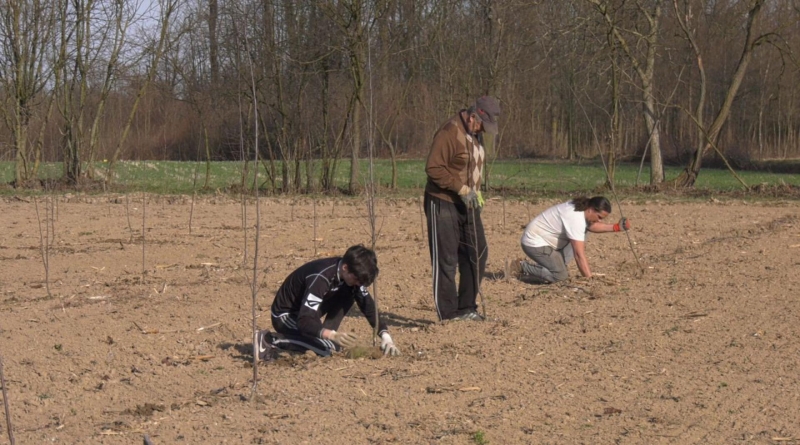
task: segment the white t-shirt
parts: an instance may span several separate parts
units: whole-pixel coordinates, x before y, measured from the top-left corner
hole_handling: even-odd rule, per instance
[[[558,250],[563,249],[571,240],[584,241],[587,225],[583,211],[575,211],[575,206],[570,202],[566,202],[547,209],[533,219],[527,226],[521,239],[522,244],[529,247],[543,247],[548,246]]]

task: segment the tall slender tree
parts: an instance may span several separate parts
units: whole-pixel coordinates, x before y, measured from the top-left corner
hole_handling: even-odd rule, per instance
[[[54,1],[32,0],[7,0],[0,8],[0,37],[2,41],[0,48],[0,58],[5,61],[0,63],[0,98],[5,101],[0,108],[4,123],[10,134],[14,153],[15,169],[15,183],[21,185],[36,175],[41,154],[41,145],[31,138],[31,125],[37,123],[43,130],[50,121],[52,98],[45,90],[53,75],[52,42],[55,37],[56,13],[57,9]],[[44,109],[37,105],[47,103]]]

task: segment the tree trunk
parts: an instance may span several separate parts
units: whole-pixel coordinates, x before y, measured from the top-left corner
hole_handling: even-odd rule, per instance
[[[655,117],[655,100],[651,86],[646,86],[644,90],[645,100],[644,109],[644,114],[647,130],[650,135],[650,152],[651,160],[650,181],[651,185],[661,184],[664,180],[664,174],[661,150],[660,141],[659,123]]]
[[[662,0],[655,0],[650,11],[642,7],[638,7],[638,11],[646,20],[648,28],[645,32],[635,34],[646,49],[644,60],[640,59],[631,47],[618,26],[616,17],[612,16],[609,4],[600,0],[586,0],[596,7],[604,19],[615,40],[631,62],[642,86],[643,112],[646,125],[650,137],[651,171],[651,184],[658,184],[663,182],[664,176],[660,141],[659,122],[656,111],[655,84],[655,65],[660,23],[662,12]]]
[[[353,111],[352,120],[353,118],[353,124],[351,128],[352,134],[352,139],[351,162],[348,190],[351,195],[355,195],[358,191],[359,187],[358,183],[359,169],[359,155],[361,144],[360,132],[361,128],[361,108],[360,91],[356,91],[357,102]],[[360,89],[361,87],[356,87]]]
[[[218,44],[217,33],[218,11],[218,0],[209,0],[208,28],[209,32],[208,38],[209,40],[209,61],[211,76],[212,87],[216,87],[219,82],[219,71]]]
[[[702,133],[701,142],[698,149],[694,153],[685,169],[672,181],[673,185],[681,187],[690,187],[694,186],[702,166],[702,159],[707,152],[716,148],[720,132],[729,117],[733,102],[744,78],[755,47],[760,43],[763,36],[757,38],[753,36],[753,25],[760,13],[765,0],[756,0],[748,13],[746,28],[746,37],[744,47],[724,100],[714,120],[708,129],[703,128],[702,119],[702,109],[698,108],[696,116],[692,116]],[[695,49],[698,65],[702,72],[703,66],[699,51],[695,44]],[[684,32],[691,43],[695,37],[684,27]]]

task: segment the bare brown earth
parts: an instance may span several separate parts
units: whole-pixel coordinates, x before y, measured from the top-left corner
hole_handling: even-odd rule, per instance
[[[438,323],[432,305],[429,257],[418,204],[415,199],[380,202],[378,300],[403,356],[395,358],[327,358],[283,353],[277,361],[259,366],[258,396],[252,399],[250,271],[243,267],[244,245],[240,204],[225,196],[205,198],[195,206],[192,233],[188,230],[190,198],[150,197],[146,209],[146,274],[142,274],[142,196],[130,197],[130,233],[124,195],[83,197],[65,195],[58,199],[54,244],[50,256],[51,297],[47,297],[34,201],[7,198],[0,203],[0,347],[17,443],[136,444],[147,433],[155,444],[196,443],[356,443],[469,444],[473,443],[800,444],[800,209],[797,201],[671,203],[660,197],[644,204],[623,202],[623,209],[634,225],[630,235],[645,271],[640,273],[624,233],[591,235],[587,244],[590,263],[605,279],[539,287],[504,278],[504,263],[521,255],[518,241],[523,224],[554,201],[529,204],[490,200],[484,213],[490,247],[489,275],[482,285],[489,321]],[[287,273],[315,257],[311,200],[263,199],[258,325],[268,329],[271,297]],[[365,206],[358,200],[326,200],[318,202],[318,257],[338,254],[351,244],[368,242]],[[356,310],[343,324],[371,347],[369,326]],[[249,208],[248,252],[252,254],[253,207]],[[0,443],[7,443],[5,422],[0,421]]]

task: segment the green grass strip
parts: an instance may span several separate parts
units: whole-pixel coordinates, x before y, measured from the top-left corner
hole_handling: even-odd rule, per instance
[[[512,196],[534,195],[541,196],[552,196],[568,194],[589,194],[602,188],[605,183],[605,173],[601,163],[595,162],[573,163],[532,160],[497,160],[488,167],[491,193]],[[124,161],[117,164],[110,190],[124,192],[143,191],[160,194],[191,194],[195,188],[199,194],[237,189],[241,183],[242,162],[211,162],[208,187],[201,189],[205,181],[206,166],[204,162],[152,161]],[[391,194],[415,196],[420,194],[426,180],[423,160],[401,160],[397,163],[398,189]],[[742,190],[741,184],[727,170],[703,168],[695,186],[695,191],[728,192]],[[800,186],[800,175],[759,171],[737,171],[748,185],[754,186],[762,184]],[[622,163],[616,167],[615,182],[618,189],[628,189],[649,184],[649,169],[645,167],[639,175],[638,164]],[[374,162],[376,176],[384,193],[391,183],[391,164],[389,160],[378,160]],[[335,176],[335,185],[343,190],[347,187],[350,171],[350,160],[340,160]],[[63,164],[59,163],[44,163],[40,168],[39,179],[56,179],[61,177]],[[0,182],[7,184],[14,179],[14,163],[0,161]],[[271,184],[262,165],[258,175],[262,190],[271,192]],[[368,176],[368,161],[361,160],[359,181],[363,184]],[[313,187],[318,187],[321,162],[315,161],[311,166],[315,183]],[[682,167],[665,167],[666,180],[674,178],[682,171]],[[23,192],[7,186],[0,188],[0,193],[6,195]],[[302,187],[306,185],[306,163],[301,165]],[[280,166],[278,163],[276,183],[280,190],[281,182]],[[106,172],[106,164],[98,163],[97,167],[100,172]],[[252,185],[252,164],[247,184]],[[197,186],[193,186],[195,171],[197,171]]]

